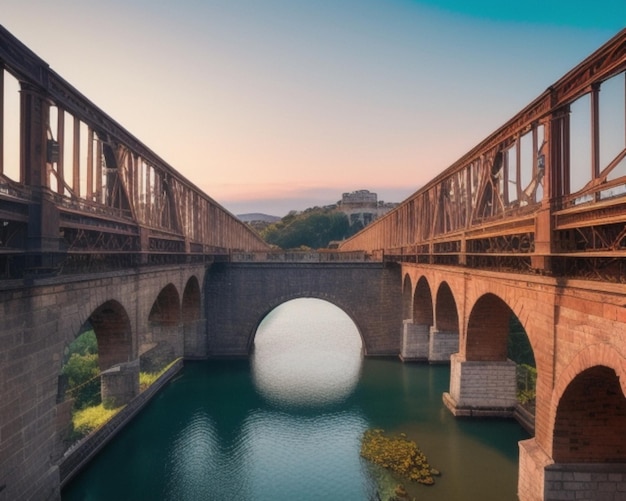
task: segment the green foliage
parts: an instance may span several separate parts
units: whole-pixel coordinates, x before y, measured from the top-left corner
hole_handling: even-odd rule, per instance
[[[517,398],[520,403],[527,407],[532,407],[535,401],[537,372],[535,366],[535,358],[527,335],[523,327],[515,315],[511,315],[509,328],[508,347],[508,358],[516,362],[517,366]]]
[[[280,221],[270,225],[263,230],[261,234],[265,241],[284,249],[309,248],[314,249],[327,248],[330,241],[342,240],[354,234],[358,228],[351,228],[346,215],[333,209],[313,208],[298,214],[292,211]]]
[[[525,364],[519,364],[517,367],[517,397],[519,402],[523,405],[529,406],[534,404],[536,396],[536,389],[537,371],[535,367]]]
[[[361,444],[361,456],[376,464],[403,476],[410,480],[427,485],[431,485],[435,482],[433,476],[440,474],[430,466],[425,456],[414,441],[408,439],[404,433],[394,437],[388,437],[384,435],[384,431],[379,429],[365,430]]]
[[[77,440],[87,435],[101,426],[113,417],[122,407],[120,407],[113,409],[107,409],[101,404],[97,405],[91,406],[75,412],[73,415],[74,439]]]
[[[74,352],[62,369],[62,374],[67,378],[68,386],[66,394],[75,399],[74,405],[76,409],[81,409],[87,406],[99,404],[100,400],[100,384],[98,358],[98,354],[92,354],[80,355]]]
[[[67,352],[66,361],[73,354],[83,355],[92,354],[97,354],[98,350],[96,334],[93,330],[88,330],[76,338],[69,346]]]
[[[534,355],[527,335],[523,327],[515,315],[511,315],[511,318],[509,326],[508,349],[508,358],[514,361],[518,364],[524,364],[535,367],[535,362]]]
[[[63,365],[62,374],[67,382],[68,389],[66,391],[66,395],[75,399],[74,408],[79,409],[100,403],[100,387],[97,340],[94,330],[89,330],[77,337],[69,346],[64,366]]]

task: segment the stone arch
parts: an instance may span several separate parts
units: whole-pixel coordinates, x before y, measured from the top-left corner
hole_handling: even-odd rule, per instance
[[[184,354],[181,318],[181,302],[178,289],[170,282],[158,294],[151,308],[148,318],[148,323],[151,331],[143,347],[143,352],[141,356],[141,370],[147,372],[157,372],[177,357]]]
[[[433,324],[433,305],[432,296],[429,284],[426,278],[423,276],[418,279],[413,300],[413,318],[415,323],[432,326]]]
[[[206,336],[204,335],[202,317],[202,296],[198,280],[194,275],[188,279],[183,292],[182,307],[181,312],[183,327],[183,353],[186,358],[197,358],[206,356]]]
[[[552,457],[556,463],[626,463],[626,401],[618,373],[614,369],[605,365],[595,365],[580,372],[567,386],[559,399],[555,417],[553,433],[553,448]]]
[[[183,293],[181,313],[183,323],[187,324],[199,320],[201,317],[201,293],[198,279],[194,276],[190,277],[185,286]]]
[[[364,354],[367,354],[367,345],[365,336],[363,335],[363,331],[358,321],[357,317],[348,304],[334,297],[325,294],[303,293],[275,298],[267,304],[265,309],[261,313],[254,326],[253,331],[249,337],[248,348],[248,354],[252,349],[258,328],[262,321],[266,318],[268,314],[281,305],[293,300],[306,298],[323,300],[342,310],[353,322],[359,334]]]
[[[181,313],[180,298],[177,288],[171,283],[169,283],[161,290],[152,306],[148,319],[150,323],[165,325],[175,325],[179,323],[181,319]]]
[[[509,332],[509,323],[513,311],[502,299],[491,293],[486,293],[478,299],[471,310],[467,326],[465,352],[467,360],[482,361],[505,361],[507,357],[507,343]]]
[[[132,334],[130,320],[128,315],[123,306],[115,300],[109,300],[101,305],[89,316],[88,321],[91,325],[95,333],[98,344],[98,357],[100,370],[103,371],[115,365],[132,361]]]
[[[435,327],[440,331],[459,332],[459,319],[457,305],[450,287],[447,282],[443,281],[439,286],[436,297],[435,308]]]
[[[406,273],[403,281],[402,300],[402,313],[403,319],[408,320],[413,319],[412,303],[413,299],[413,292],[411,279],[408,273]]]

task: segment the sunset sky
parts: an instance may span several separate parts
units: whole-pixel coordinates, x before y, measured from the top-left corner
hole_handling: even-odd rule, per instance
[[[491,133],[563,75],[626,26],[626,0],[532,0],[513,2],[506,0],[122,0],[1,0],[0,22],[64,78],[181,173],[234,213],[259,212],[282,216],[290,210],[335,203],[345,191],[368,189],[389,203],[401,201]]]

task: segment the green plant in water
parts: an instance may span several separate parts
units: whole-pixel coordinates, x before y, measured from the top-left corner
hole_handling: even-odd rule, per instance
[[[428,485],[434,484],[434,477],[440,473],[430,466],[425,456],[414,441],[408,439],[404,433],[394,437],[386,437],[382,429],[371,429],[364,432],[361,445],[361,456],[378,465],[402,476],[412,481]]]

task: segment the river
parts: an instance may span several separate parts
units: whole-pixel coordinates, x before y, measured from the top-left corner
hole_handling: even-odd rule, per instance
[[[518,441],[529,437],[517,423],[510,420],[454,418],[443,405],[441,395],[450,386],[448,365],[404,364],[396,359],[363,359],[359,334],[350,317],[329,303],[313,299],[299,299],[283,304],[268,315],[257,331],[254,354],[249,360],[226,360],[186,363],[184,370],[78,475],[62,493],[63,501],[155,500],[268,501],[348,501],[387,500],[397,484],[402,483],[418,501],[466,500],[497,501],[516,500]],[[368,428],[382,428],[389,434],[404,433],[418,444],[432,466],[442,472],[433,486],[414,484],[392,476],[359,456],[362,433]]]

